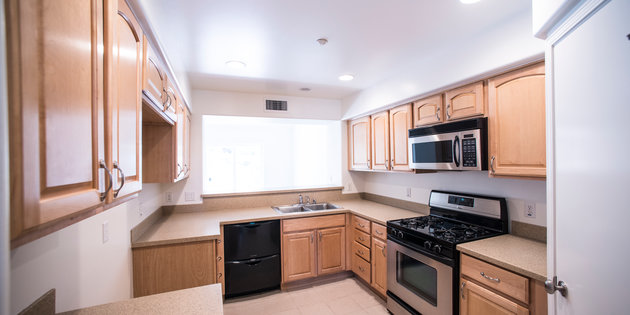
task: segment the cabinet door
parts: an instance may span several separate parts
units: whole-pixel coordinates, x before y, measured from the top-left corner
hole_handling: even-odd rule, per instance
[[[546,177],[545,106],[545,80],[544,65],[542,63],[496,77],[489,80],[488,88],[489,96],[488,112],[489,135],[489,146],[491,166],[489,171],[491,175]]]
[[[191,142],[190,138],[191,122],[191,117],[190,113],[186,107],[184,107],[186,111],[184,134],[184,159],[185,177],[189,176],[191,168],[190,167],[190,142]]]
[[[372,134],[371,145],[371,168],[375,170],[389,170],[390,166],[389,159],[390,155],[389,148],[389,118],[388,111],[385,111],[371,116],[370,120],[371,136]]]
[[[215,240],[181,244],[136,248],[132,249],[133,267],[133,283],[134,297],[138,297],[153,294],[189,288],[216,283]]]
[[[108,153],[108,163],[112,170],[114,181],[112,193],[112,198],[119,198],[140,191],[142,187],[141,170],[142,149],[141,132],[141,119],[142,62],[143,53],[142,46],[142,31],[132,12],[124,0],[116,0],[113,7],[109,9],[112,14],[107,16],[109,20],[107,29],[112,35],[109,43],[111,56],[105,56],[112,75],[110,76],[106,72],[106,87],[108,114],[106,136],[107,134],[106,149]]]
[[[410,170],[408,160],[408,130],[412,128],[412,104],[407,104],[389,110],[389,119],[390,127],[389,131],[390,141],[390,170],[405,171]]]
[[[520,305],[470,281],[460,278],[460,315],[480,315],[493,314],[500,315],[507,314],[524,315],[529,314],[529,310],[526,308]]]
[[[156,55],[149,43],[144,36],[144,51],[143,62],[144,60],[143,69],[143,92],[153,103],[159,110],[163,110],[163,105],[166,98],[164,94],[165,78],[162,72],[160,64]]]
[[[99,170],[100,161],[104,160],[103,89],[103,52],[97,48],[103,44],[103,9],[102,1],[71,0],[60,2],[55,1],[11,0],[5,1],[7,30],[8,84],[9,112],[11,199],[11,238],[13,247],[55,231],[99,211],[102,205],[100,190],[107,184],[105,173]]]
[[[349,145],[349,169],[370,169],[371,165],[370,154],[371,154],[370,145],[370,117],[364,117],[356,120],[349,121],[348,129]]]
[[[177,107],[176,137],[176,163],[175,168],[176,180],[182,179],[185,174],[184,162],[185,140],[185,129],[186,115],[184,105],[180,102],[178,102]]]
[[[439,123],[443,122],[443,100],[442,93],[438,95],[432,96],[424,99],[413,102],[413,106],[414,126],[417,127]]]
[[[315,231],[307,231],[309,232],[287,233],[283,235],[282,252],[283,268],[283,281],[286,282],[313,277],[317,275],[316,263],[315,238]]]
[[[318,235],[318,275],[320,275],[342,271],[345,269],[345,227],[337,227],[335,228],[328,228],[317,231]]]
[[[372,248],[371,253],[372,257],[371,261],[372,265],[372,281],[371,285],[380,293],[385,296],[387,289],[387,256],[386,243],[378,238],[372,237]]]
[[[479,82],[447,91],[445,94],[447,121],[470,117],[484,115],[484,105],[483,82]]]

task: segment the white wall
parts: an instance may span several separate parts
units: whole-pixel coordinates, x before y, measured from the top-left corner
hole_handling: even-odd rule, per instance
[[[177,183],[166,185],[166,191],[173,192],[173,201],[167,204],[182,204],[201,203],[202,185],[202,174],[201,170],[202,164],[202,115],[216,115],[262,117],[273,117],[336,120],[341,119],[341,102],[337,100],[314,98],[246,93],[213,91],[209,90],[192,90],[192,102],[195,104],[191,123],[191,166],[192,172],[188,178]],[[282,113],[265,111],[265,99],[284,100],[288,101],[288,112]],[[195,197],[194,201],[185,201],[185,192],[192,192]]]
[[[23,309],[50,289],[56,288],[56,311],[59,312],[132,298],[132,264],[130,230],[145,218],[159,208],[162,203],[161,184],[144,184],[139,197],[128,202],[17,248],[11,251],[11,313],[15,314]],[[102,244],[102,224],[106,220],[109,224],[110,239],[106,244]]]
[[[442,190],[471,193],[501,197],[507,198],[508,215],[510,219],[527,223],[544,226],[546,225],[546,181],[536,180],[489,178],[487,171],[465,171],[463,172],[444,172],[420,174],[351,172],[355,179],[359,181],[362,191],[404,200],[428,204],[430,190]],[[536,203],[536,218],[531,218],[524,216],[525,201]],[[407,197],[407,188],[411,188],[411,198]]]

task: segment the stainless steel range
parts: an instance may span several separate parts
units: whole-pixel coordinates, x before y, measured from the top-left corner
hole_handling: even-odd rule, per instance
[[[430,215],[387,222],[387,282],[388,286],[387,297],[387,309],[395,315],[404,314],[458,314],[459,310],[458,288],[459,268],[459,254],[455,249],[457,244],[508,233],[508,222],[506,202],[504,198],[491,197],[442,191],[432,191],[429,198]]]

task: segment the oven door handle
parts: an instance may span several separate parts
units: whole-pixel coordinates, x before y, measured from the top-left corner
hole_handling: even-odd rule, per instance
[[[415,251],[429,258],[446,265],[450,267],[454,267],[455,263],[454,259],[442,256],[435,255],[433,252],[428,251],[422,247],[409,244],[401,241],[388,235],[387,239],[409,250]]]
[[[454,139],[453,146],[453,155],[456,168],[460,166],[460,156],[461,158],[460,149],[460,140],[458,136],[456,135]]]

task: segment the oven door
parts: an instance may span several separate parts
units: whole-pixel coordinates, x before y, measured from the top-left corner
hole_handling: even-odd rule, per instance
[[[453,267],[436,260],[413,249],[403,246],[391,240],[387,240],[387,280],[388,290],[398,298],[420,313],[425,314],[446,314],[451,315],[453,311]],[[397,308],[388,307],[393,313]],[[391,301],[388,297],[388,306]]]
[[[438,134],[414,137],[410,137],[408,143],[409,167],[413,169],[459,170],[462,169],[461,156],[461,151],[460,132]]]

